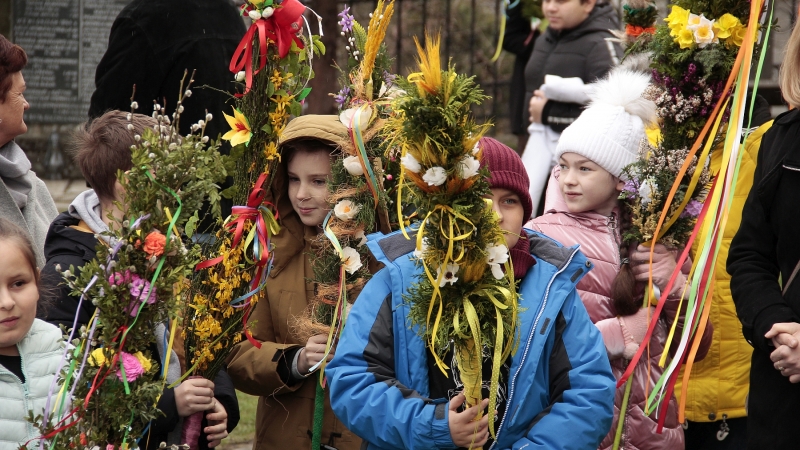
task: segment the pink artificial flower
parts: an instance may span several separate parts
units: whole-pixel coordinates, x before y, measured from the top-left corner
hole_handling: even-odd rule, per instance
[[[140,376],[145,373],[145,371],[141,363],[137,357],[131,354],[122,351],[120,359],[125,370],[125,375],[128,382],[133,382]],[[117,370],[117,377],[123,382],[123,375],[121,370]]]
[[[122,285],[130,283],[132,280],[132,274],[130,270],[127,270],[123,273],[119,272],[115,272],[110,276],[108,280],[111,285]]]
[[[157,300],[155,290],[151,284],[137,275],[133,273],[131,284],[129,291],[131,295],[131,302],[125,310],[127,312],[133,317],[137,315],[140,303],[154,304]]]

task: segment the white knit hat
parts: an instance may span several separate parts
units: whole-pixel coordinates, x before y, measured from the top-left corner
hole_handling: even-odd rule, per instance
[[[556,150],[556,158],[567,152],[577,153],[591,160],[615,176],[620,177],[624,167],[636,161],[641,140],[646,139],[645,126],[656,121],[656,106],[654,102],[642,97],[651,80],[647,74],[619,67],[610,72],[607,77],[592,84],[593,89],[589,91],[591,100],[588,106],[574,122],[564,130],[559,139]]]

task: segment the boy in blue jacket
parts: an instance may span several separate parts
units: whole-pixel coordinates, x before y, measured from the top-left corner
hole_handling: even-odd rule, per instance
[[[482,138],[483,164],[489,168],[493,203],[510,252],[520,295],[519,347],[503,365],[498,399],[496,441],[490,441],[487,416],[473,422],[479,410],[489,402],[461,411],[464,400],[458,374],[448,370],[446,375],[436,368],[422,338],[408,320],[409,305],[402,298],[422,270],[413,257],[415,239],[407,240],[400,232],[369,237],[369,249],[386,266],[369,281],[351,310],[334,358],[327,367],[332,408],[341,421],[364,440],[367,449],[455,449],[461,447],[503,449],[595,449],[609,430],[612,420],[615,383],[600,334],[591,321],[574,287],[592,265],[575,247],[569,249],[540,234],[521,228],[532,212],[528,179],[520,158],[513,150],[493,139]],[[491,360],[484,361],[483,378],[488,381],[491,373]]]

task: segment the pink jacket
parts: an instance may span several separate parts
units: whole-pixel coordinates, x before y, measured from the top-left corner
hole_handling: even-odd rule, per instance
[[[617,314],[610,298],[611,285],[620,267],[618,217],[617,209],[608,217],[592,212],[575,214],[568,212],[554,176],[558,170],[557,166],[553,171],[548,187],[545,206],[545,214],[529,222],[527,226],[567,245],[579,244],[583,253],[596,265],[577,285],[578,291],[591,319],[595,323],[605,319],[615,318]],[[644,412],[646,401],[646,393],[650,393],[664,370],[657,365],[663,352],[669,326],[677,314],[679,298],[670,298],[663,311],[650,343],[649,362],[644,358],[640,360],[632,376],[633,384],[627,410],[620,447],[625,449],[672,450],[684,448],[683,430],[678,420],[677,402],[674,395],[670,400],[667,416],[662,434],[656,434],[657,420],[655,412],[648,417]],[[598,448],[605,450],[612,447],[625,388],[618,388],[615,398],[615,415],[611,429]],[[619,354],[609,354],[612,370],[618,380],[625,371],[629,361]],[[711,343],[711,334],[708,330],[704,335],[696,359],[703,359]],[[610,332],[621,332],[607,328],[600,328],[604,336]],[[684,273],[688,272],[690,263],[682,268]],[[682,286],[672,292],[682,292]],[[679,325],[676,334],[683,328]]]

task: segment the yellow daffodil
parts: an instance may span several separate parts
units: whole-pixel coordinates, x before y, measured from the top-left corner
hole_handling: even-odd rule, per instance
[[[669,15],[664,19],[668,24],[668,25],[671,30],[671,36],[677,36],[680,30],[684,28],[687,24],[690,12],[689,11],[678,6],[674,5]]]
[[[234,147],[242,143],[249,144],[252,134],[248,120],[240,111],[234,108],[234,116],[232,117],[224,113],[223,114],[226,120],[232,129],[222,136],[222,139],[229,140],[232,146]]]
[[[742,25],[738,18],[737,18],[731,14],[727,13],[722,16],[718,18],[714,24],[714,32],[717,37],[721,39],[726,39],[730,37],[736,29]]]
[[[735,29],[732,33],[731,39],[729,41],[733,41],[733,44],[740,47],[742,44],[747,32],[747,28],[744,26],[740,26]]]
[[[679,45],[681,49],[685,49],[690,48],[694,45],[695,40],[694,37],[694,33],[690,30],[686,28],[682,28],[678,33],[675,40]]]

